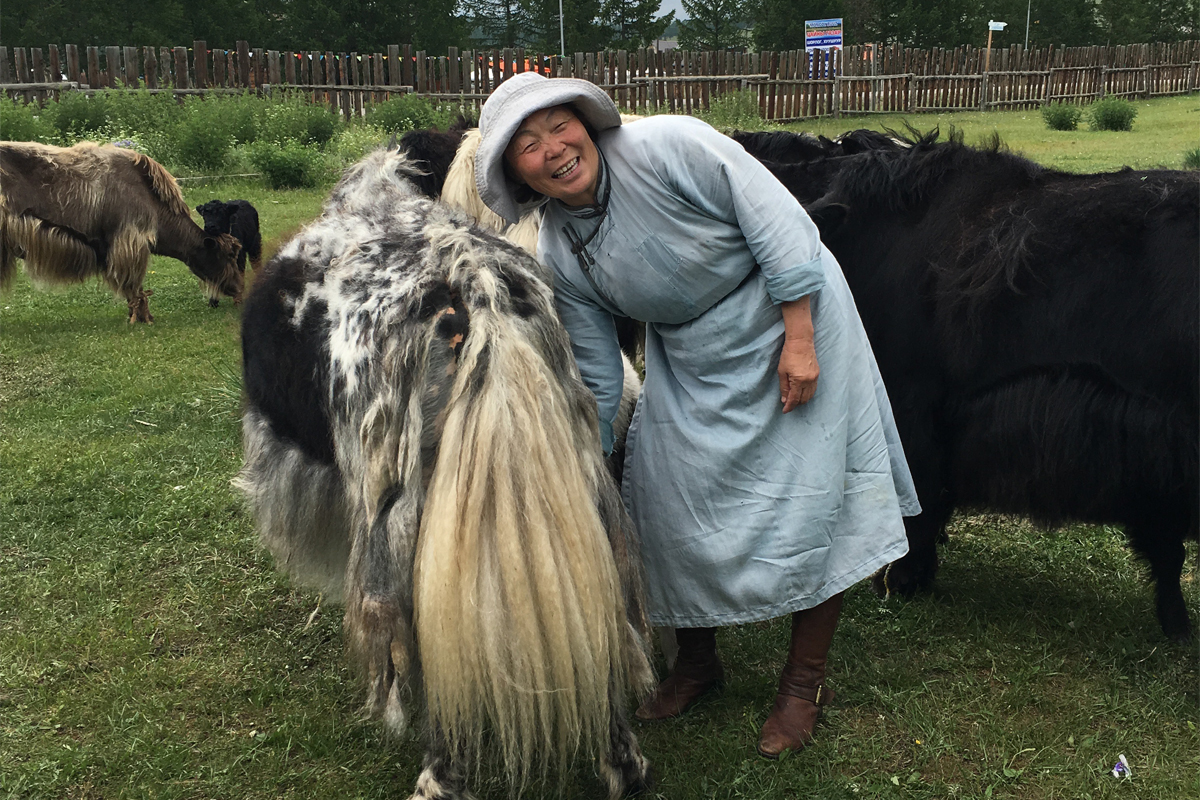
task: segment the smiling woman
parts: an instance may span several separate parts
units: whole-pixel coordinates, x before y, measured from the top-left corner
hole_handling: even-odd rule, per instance
[[[715,628],[792,614],[792,642],[772,712],[757,746],[769,758],[810,742],[819,709],[833,697],[824,682],[826,656],[839,617],[844,590],[906,552],[902,514],[919,510],[879,375],[844,278],[799,203],[744,149],[696,118],[657,116],[623,125],[611,98],[590,82],[523,73],[501,84],[483,107],[475,173],[481,199],[511,223],[530,201],[544,204],[537,255],[554,271],[555,300],[581,373],[598,402],[601,443],[609,451],[623,385],[614,316],[646,322],[645,381],[626,444],[623,496],[643,539],[651,622],[678,629],[679,653],[675,671],[636,712],[643,721],[677,716],[724,677],[715,646]]]
[[[570,106],[560,105],[531,114],[512,137],[505,152],[505,159],[519,181],[537,193],[558,199],[570,206],[594,206],[599,175],[599,153],[586,127]]]

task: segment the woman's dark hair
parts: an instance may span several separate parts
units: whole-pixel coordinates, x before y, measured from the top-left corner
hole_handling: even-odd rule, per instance
[[[506,157],[501,158],[505,178],[514,186],[514,199],[522,205],[542,199],[545,197],[531,188],[517,177]],[[582,123],[591,140],[596,143],[597,132],[592,125],[573,103],[566,103],[561,105],[570,110],[573,115]]]

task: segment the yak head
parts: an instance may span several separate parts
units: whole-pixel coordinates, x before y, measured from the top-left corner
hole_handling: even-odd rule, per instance
[[[200,246],[194,249],[185,261],[190,270],[199,278],[206,288],[211,306],[221,294],[230,297],[236,302],[240,301],[243,289],[243,273],[238,269],[237,257],[241,249],[241,243],[231,235],[223,233],[215,236],[207,234],[203,236]]]

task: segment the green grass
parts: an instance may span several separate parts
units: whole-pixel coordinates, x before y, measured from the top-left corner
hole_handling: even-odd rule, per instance
[[[394,742],[356,716],[361,697],[343,654],[339,610],[289,586],[255,544],[251,522],[228,482],[240,465],[238,310],[226,303],[211,311],[182,263],[155,258],[148,281],[155,324],[129,327],[123,305],[94,283],[47,292],[34,290],[23,276],[0,302],[0,798],[404,798],[417,775],[421,748],[409,737]],[[831,657],[831,681],[839,694],[812,748],[774,764],[755,757],[752,745],[770,704],[787,634],[783,620],[723,630],[719,639],[730,677],[728,686],[682,719],[635,728],[659,779],[654,799],[758,798],[1200,798],[1200,667],[1197,649],[1169,646],[1154,621],[1151,590],[1117,530],[1087,525],[1048,532],[1009,518],[970,515],[955,522],[935,592],[910,602],[880,601],[863,586],[852,590]],[[266,245],[316,215],[324,191],[271,192],[248,183],[187,189],[188,203],[244,196],[259,208]],[[1114,166],[1142,158],[1156,135],[1152,112],[1142,108],[1134,133],[1078,135]],[[604,796],[595,778],[582,768],[564,796],[591,800]],[[998,115],[979,119],[968,135],[1022,130]],[[1184,578],[1192,614],[1200,617],[1200,584],[1192,558]],[[1120,782],[1107,773],[1122,752],[1133,765],[1133,780]],[[1055,136],[1030,112],[1028,135]],[[495,782],[480,787],[483,800],[505,796]]]
[[[1136,101],[1137,119],[1133,132],[1093,131],[1089,130],[1055,131],[1047,129],[1039,109],[1016,111],[894,115],[861,115],[832,119],[811,120],[785,127],[832,136],[860,127],[882,130],[887,127],[904,132],[906,121],[923,132],[937,126],[946,134],[951,126],[963,131],[967,144],[976,144],[998,133],[1008,147],[1038,162],[1071,172],[1111,171],[1126,166],[1137,168],[1183,168],[1185,151],[1197,146],[1200,135],[1200,98],[1196,94],[1176,97]]]

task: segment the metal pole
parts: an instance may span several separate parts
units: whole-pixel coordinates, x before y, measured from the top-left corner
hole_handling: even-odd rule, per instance
[[[1028,44],[1030,24],[1030,18],[1031,0],[1027,0],[1027,23],[1026,28],[1025,43],[1024,48],[1027,52],[1028,48]]]
[[[564,20],[562,0],[559,0],[560,36],[560,54],[565,60],[565,45],[564,24]]]

